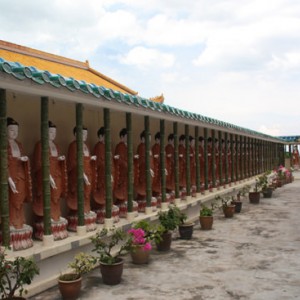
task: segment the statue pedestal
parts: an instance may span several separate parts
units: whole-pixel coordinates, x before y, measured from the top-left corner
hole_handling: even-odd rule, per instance
[[[166,193],[166,201],[164,202],[168,203],[169,206],[169,203],[174,203],[175,201],[175,192],[170,192],[172,193]],[[156,198],[157,200],[157,207],[160,208],[161,208],[162,203],[162,199],[161,195]]]
[[[194,197],[198,196],[197,195],[197,189],[195,185],[194,184],[191,188],[190,193],[191,191],[191,196]]]
[[[175,205],[177,205],[181,204],[181,199],[179,198],[175,198]]]
[[[51,230],[54,240],[54,241],[59,240],[61,240],[67,238],[68,236],[67,228],[68,222],[65,218],[61,217],[60,218],[58,221],[53,221],[51,218]],[[41,220],[40,222],[35,222],[34,227],[34,235],[35,239],[42,240],[43,240],[44,230],[44,224]]]
[[[147,208],[146,206],[147,204],[146,200],[137,200],[138,206],[138,212],[141,212],[145,213]],[[152,197],[151,202],[151,207],[148,208],[152,210],[151,211],[155,212],[157,209],[157,199],[154,197]]]
[[[180,192],[180,196],[181,200],[186,200],[187,194],[186,190],[184,187]]]
[[[86,226],[86,230],[87,232],[96,230],[96,218],[97,216],[95,212],[91,211],[89,213],[85,213],[84,216],[84,222]],[[78,220],[77,211],[72,211],[72,212],[67,218],[68,222],[68,226],[67,228],[68,230],[73,232],[77,232]]]
[[[127,208],[127,201],[123,201],[123,202],[115,204],[119,207],[120,214],[119,212],[120,219],[121,218],[126,218],[127,216],[128,209]],[[133,201],[133,212],[135,212],[135,215],[138,216],[138,203],[135,201]]]
[[[16,229],[15,227],[11,226],[10,227],[10,243],[13,250],[15,251],[27,249],[33,246],[33,242],[32,238],[33,228],[25,223],[21,229]],[[2,233],[0,233],[1,244],[2,242]]]
[[[104,224],[105,222],[105,213],[106,213],[105,209],[105,205],[104,205],[100,207],[101,208],[95,210],[96,216],[97,214],[96,223],[100,224]],[[113,223],[115,223],[119,222],[119,207],[115,205],[113,205],[112,208],[112,214],[111,218],[113,219]]]

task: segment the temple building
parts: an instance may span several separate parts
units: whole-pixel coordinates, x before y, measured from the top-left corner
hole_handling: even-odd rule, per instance
[[[215,197],[216,192],[227,192],[254,182],[256,176],[281,164],[285,164],[285,146],[294,143],[282,138],[271,136],[232,124],[169,106],[163,94],[149,99],[143,97],[133,90],[90,67],[89,62],[82,62],[3,41],[0,41],[0,152],[1,241],[4,246],[12,245],[14,255],[34,255],[41,269],[47,269],[46,274],[42,272],[32,288],[34,293],[55,284],[59,270],[50,268],[52,264],[65,266],[68,256],[80,251],[90,251],[90,238],[95,230],[103,226],[110,227],[114,224],[125,226],[141,214],[147,219],[155,219],[157,209],[166,209],[171,201],[187,209],[191,217],[197,217],[201,201]],[[18,178],[24,181],[21,185]]]

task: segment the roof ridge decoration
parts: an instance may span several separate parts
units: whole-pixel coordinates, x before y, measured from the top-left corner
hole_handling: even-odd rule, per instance
[[[0,72],[8,74],[19,80],[24,80],[29,79],[40,85],[49,84],[56,88],[66,88],[70,91],[75,92],[79,90],[85,94],[90,94],[97,98],[102,97],[109,101],[114,100],[119,103],[123,103],[129,105],[133,104],[138,107],[164,113],[183,118],[203,122],[211,125],[233,130],[256,136],[267,138],[271,138],[280,142],[285,142],[281,138],[272,136],[248,129],[232,124],[211,118],[198,114],[186,111],[164,104],[165,103],[154,102],[149,99],[144,98],[137,95],[132,95],[124,93],[91,83],[87,83],[82,80],[76,80],[71,77],[66,77],[59,74],[53,74],[46,70],[39,70],[33,66],[24,66],[17,62],[10,62],[0,57]]]

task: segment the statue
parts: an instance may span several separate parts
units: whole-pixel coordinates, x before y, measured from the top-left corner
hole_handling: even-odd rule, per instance
[[[135,186],[135,190],[137,194],[137,200],[144,200],[146,197],[146,187],[147,189],[146,182],[146,147],[145,142],[146,134],[144,130],[140,135],[140,143],[138,146],[136,155],[134,156],[135,168],[135,181],[134,179]],[[153,169],[152,171],[153,164],[150,158],[150,172],[152,177],[154,176]],[[149,143],[151,140],[151,134],[149,137]],[[150,152],[150,157],[152,157],[151,150]]]
[[[220,163],[220,158],[219,147],[219,143],[218,139],[215,139],[214,143],[215,151],[215,163],[214,167],[215,171],[216,185],[217,187],[220,183],[220,173],[219,175],[220,167],[219,169]]]
[[[153,170],[154,174],[152,184],[152,192],[154,197],[156,197],[160,195],[161,193],[161,175],[160,156],[160,141],[161,137],[160,136],[160,132],[157,132],[155,135],[155,143],[152,147],[153,163]]]
[[[165,148],[166,156],[166,168],[167,172],[166,181],[166,191],[169,193],[173,192],[175,188],[175,179],[174,174],[175,170],[174,159],[175,152],[174,147],[174,134],[169,134],[168,139],[168,143]]]
[[[48,122],[49,128],[49,164],[50,180],[51,206],[51,210],[50,214],[53,221],[59,221],[61,215],[60,202],[60,198],[65,196],[67,190],[66,165],[65,156],[60,154],[58,146],[54,141],[56,134],[56,126],[50,121]],[[42,218],[44,214],[43,207],[43,192],[42,187],[43,183],[42,168],[42,159],[41,140],[35,145],[34,154],[34,177],[36,181],[36,191],[33,204],[33,210],[36,215]]]
[[[84,198],[84,204],[85,222],[87,226],[88,224],[87,230],[90,231],[96,229],[94,224],[96,219],[96,214],[92,213],[91,210],[90,199],[92,191],[94,191],[96,184],[96,156],[91,156],[90,151],[86,143],[88,132],[87,128],[84,127],[82,131],[83,147],[83,162]],[[75,140],[70,143],[68,150],[67,164],[68,178],[68,186],[67,205],[70,210],[69,224],[68,226],[69,230],[76,230],[77,222],[78,199],[77,198],[77,141]],[[73,133],[76,139],[76,127],[73,128]]]
[[[210,136],[207,140],[207,149],[208,165],[208,179],[210,186],[212,182],[212,167],[213,169],[212,162],[212,139]]]
[[[181,135],[179,138],[178,155],[179,153],[179,185],[180,189],[186,188],[186,159],[185,140],[185,135]]]
[[[227,142],[228,147],[227,145],[227,151],[226,156],[227,154],[228,171],[228,182],[231,182],[231,178],[232,166],[232,161],[231,148],[231,144],[229,139]]]
[[[120,141],[117,145],[115,149],[114,158],[114,167],[115,173],[113,193],[115,198],[117,202],[122,202],[127,201],[128,195],[128,169],[127,146],[127,130],[128,129],[124,128],[119,132]]]
[[[293,161],[292,160],[293,166],[293,167],[298,169],[299,167],[299,152],[297,146],[298,145],[294,145],[293,147],[293,151],[292,155]]]
[[[189,137],[190,148],[189,146],[190,153],[190,178],[191,186],[196,186],[196,167],[195,150],[195,141],[194,137],[190,136]]]
[[[30,165],[28,157],[24,155],[23,150],[21,143],[17,141],[19,125],[15,120],[11,118],[7,118],[8,151],[8,167],[9,199],[9,205],[10,225],[15,227],[16,229],[20,229],[24,226],[25,220],[23,206],[23,202],[31,202],[32,198],[32,190],[30,172]]]
[[[105,216],[106,190],[106,186],[105,182],[106,178],[105,159],[105,130],[103,126],[98,130],[97,135],[99,140],[94,148],[94,155],[97,157],[96,162],[96,167],[97,181],[95,189],[93,192],[93,198],[94,202],[93,205],[94,209],[97,214],[97,223],[104,223]],[[119,208],[112,204],[112,217],[115,223],[119,221]],[[111,181],[113,184],[113,180],[114,166],[111,162]]]
[[[202,188],[205,182],[205,165],[204,148],[204,139],[201,135],[199,138],[199,154],[200,172],[200,181]]]
[[[30,172],[30,163],[28,157],[24,155],[22,144],[16,140],[18,136],[19,124],[13,119],[9,117],[7,120],[7,125],[8,147],[7,151],[8,155],[8,181],[9,189],[8,193],[9,201],[9,214],[11,242],[14,250],[22,250],[31,247],[33,243],[31,238],[32,234],[32,228],[28,225],[25,224],[24,208],[23,203],[32,201],[32,186]]]
[[[95,146],[93,154],[97,157],[96,162],[97,182],[96,187],[93,193],[93,198],[95,201],[97,207],[97,204],[101,206],[105,205],[106,200],[105,199],[106,195],[105,180],[105,142],[104,138],[105,136],[104,127],[102,127],[98,130],[97,135],[99,139],[99,140]]]
[[[221,141],[221,156],[220,158],[222,162],[222,182],[220,182],[221,186],[224,182],[225,184],[226,178],[226,156],[225,141],[223,138]],[[220,177],[221,179],[221,176]]]

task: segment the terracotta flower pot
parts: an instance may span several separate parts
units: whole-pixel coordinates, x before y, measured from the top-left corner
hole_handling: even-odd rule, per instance
[[[213,221],[213,216],[200,216],[199,219],[202,231],[203,230],[210,230],[212,229]]]
[[[119,258],[118,262],[112,265],[101,262],[100,263],[100,269],[102,276],[103,283],[109,285],[115,285],[120,284],[123,271],[123,266],[124,262],[123,259]]]
[[[223,206],[223,212],[225,217],[228,218],[232,218],[234,215],[235,209],[235,205],[229,205],[227,206]]]
[[[58,283],[60,292],[62,296],[62,299],[67,300],[74,300],[78,298],[80,294],[82,281],[82,277],[77,278],[79,279],[71,280],[66,280],[58,279]]]
[[[131,254],[132,262],[135,264],[147,264],[149,261],[150,254],[150,250],[144,250],[143,247],[145,246],[141,245],[137,245],[134,250],[131,250],[130,253]]]

